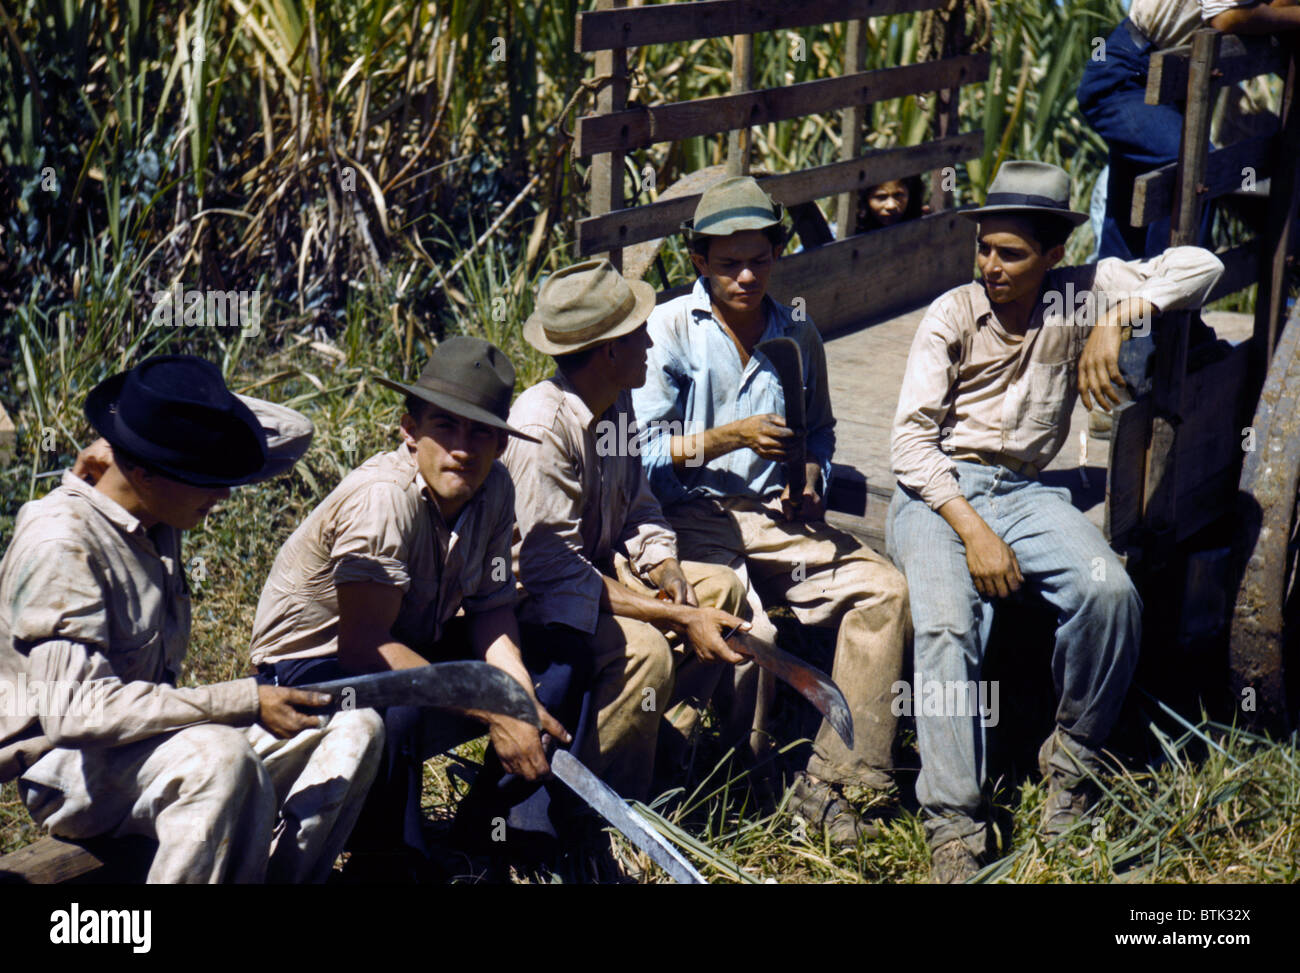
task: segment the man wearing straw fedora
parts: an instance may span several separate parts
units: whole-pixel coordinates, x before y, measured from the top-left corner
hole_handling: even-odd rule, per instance
[[[510,673],[532,696],[534,683],[521,657],[515,616],[516,590],[510,562],[515,490],[499,459],[509,436],[526,437],[506,421],[516,376],[506,354],[482,339],[458,335],[439,343],[414,385],[379,377],[381,383],[406,395],[398,447],[373,457],[347,475],[294,532],[279,551],[257,606],[251,653],[263,676],[282,685],[308,684],[356,673],[406,668],[473,655]],[[374,876],[406,881],[428,875],[429,851],[422,834],[421,791],[424,760],[483,732],[476,720],[412,706],[386,708],[387,755],[351,845]],[[485,716],[494,753],[507,770],[534,782],[550,773],[537,727],[502,715]],[[565,741],[569,735],[539,701],[538,710],[544,732]]]
[[[26,684],[31,708],[6,707],[0,719],[0,780],[18,777],[18,791],[37,823],[66,838],[137,834],[158,840],[147,880],[160,883],[324,881],[352,827],[379,761],[383,728],[374,710],[358,709],[325,720],[298,709],[328,702],[319,694],[258,684],[251,678],[195,687],[175,686],[189,643],[191,610],[180,540],[236,487],[289,470],[311,442],[312,424],[292,410],[230,393],[215,365],[192,356],[161,356],[107,379],[87,395],[85,414],[104,439],[79,460],[86,478],[68,473],[48,496],[23,506],[0,570],[0,689]]]
[[[648,484],[640,458],[641,436],[633,416],[629,391],[645,382],[649,344],[645,322],[656,301],[651,285],[624,279],[607,260],[592,260],[563,269],[548,277],[523,333],[532,346],[556,359],[556,373],[523,393],[511,410],[511,422],[537,439],[511,442],[504,457],[517,489],[518,536],[515,551],[520,581],[527,594],[519,613],[539,641],[558,641],[564,632],[589,648],[594,726],[575,743],[575,754],[626,798],[648,798],[660,732],[676,754],[682,752],[702,709],[720,686],[731,705],[723,706],[726,743],[743,742],[752,724],[756,670],[723,639],[728,632],[749,629],[743,583],[726,567],[678,560],[677,542]],[[737,663],[738,677],[727,669]]]
[[[1038,755],[1048,790],[1041,831],[1051,837],[1071,829],[1094,797],[1088,774],[1101,770],[1098,754],[1117,718],[1135,667],[1140,641],[1140,601],[1124,568],[1097,529],[1072,505],[1068,489],[1044,486],[1037,478],[1066,440],[1076,394],[1107,409],[1118,402],[1118,355],[1125,330],[1147,330],[1156,312],[1199,307],[1223,270],[1216,256],[1198,247],[1173,247],[1149,262],[1104,259],[1093,265],[1057,269],[1071,230],[1088,218],[1069,209],[1070,177],[1056,165],[1009,160],[995,176],[984,207],[962,213],[977,222],[979,281],[957,287],[933,301],[913,340],[893,428],[892,463],[898,486],[887,519],[887,549],[907,575],[915,637],[915,685],[974,685],[979,675],[995,604],[1025,584],[1040,593],[1059,615],[1051,669],[1059,696],[1055,728]],[[983,731],[988,715],[957,705],[939,714],[925,707],[916,714],[922,768],[917,789],[933,854],[932,877],[937,882],[964,881],[975,873],[991,842],[986,813]]]
[[[835,439],[824,349],[816,327],[804,314],[767,296],[767,281],[784,242],[783,211],[751,177],[731,177],[705,191],[685,231],[699,277],[691,293],[658,307],[649,319],[651,349],[648,382],[632,394],[637,420],[649,429],[644,458],[651,483],[686,557],[733,568],[746,583],[756,639],[776,638],[763,604],[786,603],[801,623],[838,631],[832,678],[843,691],[852,712],[856,743],[850,750],[823,721],[806,768],[798,774],[787,807],[846,845],[871,832],[843,796],[841,784],[889,789],[896,718],[891,711],[891,687],[900,675],[907,625],[905,581],[893,565],[848,534],[827,526],[823,516]],[[806,440],[785,424],[785,399],[778,373],[758,343],[775,338],[790,338],[798,345],[805,388]],[[805,456],[805,488],[792,497],[783,462],[795,455]]]

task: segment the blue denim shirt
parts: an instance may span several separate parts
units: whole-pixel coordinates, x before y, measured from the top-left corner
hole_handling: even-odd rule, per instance
[[[776,371],[765,355],[757,351],[743,367],[733,341],[713,315],[706,279],[698,278],[691,293],[656,307],[647,324],[654,346],[650,349],[646,385],[633,391],[633,404],[642,437],[642,461],[654,492],[664,506],[688,498],[707,496],[755,496],[765,499],[781,493],[786,483],[781,463],[760,458],[752,449],[742,447],[707,463],[674,470],[669,444],[672,435],[691,435],[755,415],[770,413],[785,416],[785,399]],[[803,363],[807,430],[807,462],[817,462],[822,468],[824,494],[829,485],[835,439],[824,349],[819,332],[803,310],[779,304],[768,296],[764,300],[766,326],[760,341],[789,336],[800,346]]]

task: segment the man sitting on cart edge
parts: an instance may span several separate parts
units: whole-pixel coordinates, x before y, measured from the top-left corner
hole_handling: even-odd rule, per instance
[[[746,582],[753,619],[753,638],[770,642],[777,635],[763,604],[787,603],[800,623],[838,630],[832,677],[843,692],[854,720],[855,746],[847,748],[827,721],[821,724],[806,769],[798,774],[787,809],[829,832],[836,843],[850,844],[871,831],[842,795],[841,784],[884,790],[890,788],[895,721],[889,689],[900,673],[907,623],[905,580],[895,567],[851,535],[825,524],[823,498],[828,487],[835,440],[824,347],[813,322],[767,295],[767,282],[785,241],[784,210],[750,177],[731,177],[711,186],[702,196],[685,232],[699,277],[691,293],[657,307],[649,318],[650,350],[647,382],[632,393],[636,416],[646,436],[642,459],[684,558],[729,566]],[[805,386],[806,448],[787,425],[785,396],[773,363],[757,344],[775,338],[791,338],[798,346]],[[806,487],[792,496],[784,464],[803,448]]]
[[[1086,769],[1100,771],[1098,752],[1114,726],[1136,665],[1141,633],[1141,602],[1122,564],[1099,532],[1071,502],[1069,490],[1044,486],[1036,478],[1065,442],[1077,390],[1087,407],[1118,404],[1119,355],[1124,328],[1144,328],[1158,312],[1200,307],[1223,270],[1217,256],[1197,247],[1173,247],[1151,261],[1100,260],[1096,265],[1058,268],[1068,236],[1087,216],[1069,211],[1070,177],[1055,165],[1009,160],[993,180],[985,206],[962,214],[978,222],[978,263],[983,280],[957,287],[933,301],[913,340],[894,424],[891,455],[898,484],[887,519],[887,549],[908,577],[915,640],[915,684],[970,685],[979,678],[995,603],[1028,582],[1056,609],[1059,618],[1052,667],[1059,698],[1055,729],[1040,749],[1040,766],[1049,787],[1042,829],[1050,837],[1068,830],[1093,800]],[[975,873],[991,839],[982,791],[985,782],[983,720],[960,705],[953,713],[916,715],[922,769],[916,786],[933,854],[932,877],[939,882],[963,881]]]

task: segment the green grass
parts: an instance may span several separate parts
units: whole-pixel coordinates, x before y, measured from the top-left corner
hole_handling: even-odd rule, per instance
[[[449,333],[477,333],[499,344],[517,365],[519,390],[548,374],[551,363],[523,343],[521,329],[542,276],[575,259],[574,220],[586,215],[587,161],[570,159],[558,115],[592,65],[572,52],[577,0],[549,4],[348,0],[336,4],[258,3],[245,19],[234,5],[116,5],[22,0],[7,6],[19,46],[0,38],[0,398],[19,427],[18,451],[0,475],[0,548],[7,542],[19,504],[44,494],[91,436],[79,408],[94,383],[153,352],[186,350],[218,361],[231,386],[295,406],[316,423],[316,439],[302,463],[279,481],[238,491],[185,540],[194,588],[194,631],[183,680],[192,684],[243,676],[255,602],[281,542],[350,468],[397,443],[398,397],[370,380],[375,373],[412,380],[435,343]],[[1008,783],[993,798],[1013,826],[1002,859],[985,878],[1018,881],[1295,881],[1297,749],[1203,722],[1172,740],[1156,764],[1119,771],[1093,825],[1047,848],[1033,834],[1043,794],[1033,779]],[[1118,0],[994,0],[991,81],[963,91],[961,130],[985,129],[984,154],[959,170],[959,198],[979,201],[1001,158],[1037,158],[1062,164],[1074,175],[1073,207],[1085,210],[1105,149],[1078,117],[1073,93],[1091,41],[1123,16]],[[923,882],[929,860],[911,792],[917,761],[913,736],[902,733],[898,750],[901,812],[880,839],[850,851],[833,851],[781,813],[758,810],[747,780],[706,737],[690,778],[646,809],[714,881]],[[632,99],[645,105],[728,91],[730,41],[635,48]],[[175,280],[194,286],[264,290],[263,334],[244,342],[217,329],[146,328],[152,294]],[[755,45],[756,86],[782,85],[839,73],[844,47],[843,24],[761,35]],[[753,130],[754,164],[776,171],[807,167],[838,158],[836,118],[788,120]],[[658,145],[632,154],[627,198],[640,192],[633,171],[652,166],[660,190],[687,172],[722,161],[725,136]],[[911,97],[875,105],[864,143],[869,149],[918,141],[933,108]],[[920,46],[919,17],[873,18],[867,67],[912,63]],[[426,810],[435,833],[448,821],[456,796],[445,757],[426,767]],[[25,844],[36,835],[11,783],[0,789],[0,852]],[[689,279],[689,263],[675,240],[663,252],[673,282]],[[539,172],[543,177],[481,245],[475,243]],[[341,187],[340,150],[357,164],[355,196]],[[206,61],[179,57],[200,36],[207,40]],[[1081,260],[1091,242],[1078,232],[1066,259]],[[44,165],[57,173],[58,192],[40,188]],[[508,41],[505,62],[489,59],[496,37]],[[481,758],[481,740],[461,750],[466,759]],[[1250,295],[1236,295],[1230,306],[1248,310]],[[782,741],[807,735],[792,724]],[[795,60],[796,34],[808,56]]]

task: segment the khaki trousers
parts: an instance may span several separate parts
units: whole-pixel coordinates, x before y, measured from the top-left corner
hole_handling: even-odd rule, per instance
[[[597,715],[594,737],[574,742],[576,756],[624,797],[645,800],[649,795],[661,722],[665,717],[675,732],[688,740],[704,708],[715,694],[727,668],[736,672],[724,685],[728,701],[724,739],[730,726],[747,733],[753,720],[753,700],[757,690],[757,671],[751,662],[735,666],[702,663],[692,649],[648,623],[601,612],[594,633],[586,637],[593,656],[593,702]],[[702,607],[713,607],[750,619],[743,584],[733,571],[719,565],[685,561],[680,564]],[[637,592],[654,598],[655,590],[638,579],[621,555],[615,565],[618,580]]]
[[[20,793],[34,820],[53,834],[71,838],[134,834],[155,838],[159,844],[148,875],[149,883],[189,883],[324,882],[356,821],[382,753],[383,723],[373,709],[336,712],[324,728],[303,731],[288,739],[279,739],[257,725],[245,728],[205,723],[122,746],[98,749],[56,749],[43,756],[19,780]]]
[[[824,780],[880,788],[889,786],[896,718],[891,711],[893,683],[900,678],[905,641],[910,635],[907,588],[903,575],[887,560],[848,534],[823,522],[782,521],[779,498],[766,503],[747,497],[689,499],[665,508],[665,513],[677,534],[680,556],[731,568],[748,586],[747,596],[753,615],[752,637],[775,641],[776,631],[764,612],[763,601],[787,604],[801,623],[818,627],[839,627],[832,676],[844,694],[853,718],[855,745],[850,751],[824,720],[815,740],[808,772]],[[760,715],[766,709],[760,698]]]

